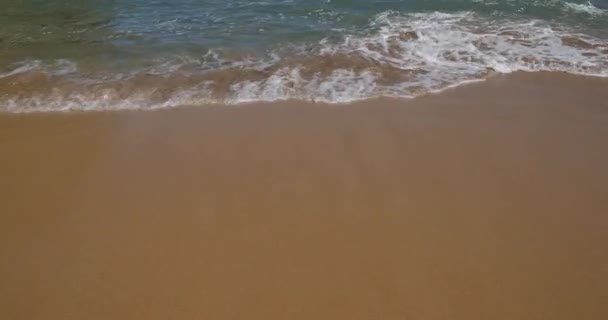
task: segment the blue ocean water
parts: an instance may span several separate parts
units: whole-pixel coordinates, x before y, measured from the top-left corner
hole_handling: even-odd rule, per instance
[[[82,110],[166,107],[185,104],[229,103],[298,99],[331,102],[346,102],[380,96],[414,97],[463,83],[482,80],[496,73],[554,71],[606,77],[608,73],[608,0],[401,0],[107,0],[4,0],[0,16],[0,110],[15,112],[58,110]]]

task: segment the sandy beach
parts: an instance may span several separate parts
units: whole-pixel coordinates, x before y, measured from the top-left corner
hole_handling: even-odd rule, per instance
[[[599,320],[608,318],[608,80],[553,73],[516,73],[410,100],[379,99],[344,106],[289,102],[232,106],[186,107],[154,111],[0,114],[0,318],[10,320],[178,319],[317,320],[329,319],[500,320]]]

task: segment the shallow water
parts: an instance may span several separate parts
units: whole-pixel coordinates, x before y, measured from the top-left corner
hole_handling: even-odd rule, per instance
[[[539,0],[434,0],[430,1],[362,0],[269,0],[263,1],[229,0],[121,0],[111,1],[7,0],[0,15],[0,110],[12,112],[172,107],[185,104],[227,103],[297,99],[331,102],[346,102],[380,96],[414,97],[463,83],[482,80],[493,74],[520,71],[557,71],[603,77],[608,76],[608,0],[581,1]]]

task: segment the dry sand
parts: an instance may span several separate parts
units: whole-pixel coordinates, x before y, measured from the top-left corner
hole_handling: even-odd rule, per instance
[[[608,80],[551,74],[516,74],[410,101],[379,100],[342,106],[286,103],[232,107],[197,107],[148,112],[0,115],[0,318],[9,320],[178,319],[255,319],[352,320],[417,319],[608,320]]]

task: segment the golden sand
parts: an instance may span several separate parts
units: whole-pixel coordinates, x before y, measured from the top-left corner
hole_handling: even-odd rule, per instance
[[[0,115],[0,318],[37,320],[150,319],[292,319],[315,320],[450,319],[455,320],[608,319],[608,81],[555,74],[516,74],[410,101],[378,100],[343,106],[289,103],[227,107],[197,107],[148,112]]]

